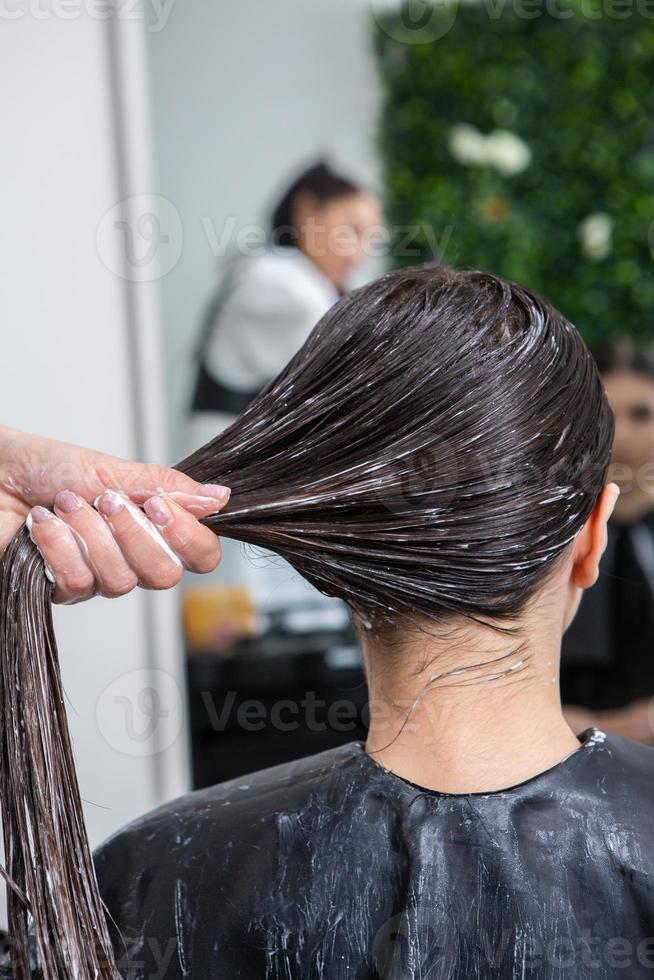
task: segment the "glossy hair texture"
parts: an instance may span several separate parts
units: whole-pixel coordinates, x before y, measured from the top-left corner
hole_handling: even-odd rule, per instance
[[[233,490],[228,508],[206,521],[221,534],[277,551],[322,592],[342,598],[366,620],[393,625],[405,617],[441,620],[445,615],[512,618],[520,613],[552,564],[587,520],[605,483],[613,435],[613,418],[593,359],[576,329],[546,301],[526,288],[485,273],[455,271],[443,266],[428,265],[392,273],[342,298],[320,321],[303,347],[230,428],[184,461],[180,468],[197,480],[219,478]]]
[[[229,428],[178,466],[196,480],[226,483],[233,490],[227,508],[204,521],[218,533],[278,552],[322,592],[345,599],[365,624],[389,630],[456,616],[496,624],[517,617],[589,516],[605,483],[614,424],[594,361],[574,327],[535,292],[488,274],[426,266],[393,273],[341,299],[321,320],[301,350]],[[26,939],[25,902],[30,905],[44,978],[116,978],[86,839],[62,700],[47,583],[36,551],[23,529],[0,563],[0,695],[3,711],[2,800],[8,871],[16,891],[10,893],[11,937],[20,954]],[[27,980],[26,959],[14,956],[15,976]]]
[[[336,199],[362,193],[361,188],[350,180],[332,170],[326,162],[319,162],[303,172],[288,188],[275,208],[271,222],[271,240],[274,245],[285,246],[294,246],[298,244],[299,230],[295,224],[295,199],[300,192],[308,192],[313,195],[320,206]]]

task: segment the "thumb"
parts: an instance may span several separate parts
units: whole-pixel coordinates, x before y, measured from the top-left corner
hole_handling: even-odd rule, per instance
[[[112,460],[110,465],[100,462],[95,466],[99,483],[105,488],[121,491],[126,494],[136,503],[144,503],[149,497],[161,492],[187,494],[221,498],[228,493],[227,488],[217,484],[201,484],[177,470],[156,464],[149,464],[119,460]]]

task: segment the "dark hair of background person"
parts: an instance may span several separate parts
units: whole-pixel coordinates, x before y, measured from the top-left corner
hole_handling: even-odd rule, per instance
[[[591,352],[601,374],[607,374],[613,371],[621,370],[633,372],[647,377],[650,381],[654,381],[654,343],[646,343],[641,340],[618,336],[596,344],[591,347]]]
[[[299,238],[299,230],[295,224],[295,204],[298,193],[307,192],[314,196],[318,205],[324,205],[336,199],[362,193],[361,187],[345,177],[337,173],[325,162],[321,161],[313,165],[300,174],[283,195],[274,210],[271,221],[270,238],[273,245],[280,246],[297,246]]]
[[[218,533],[277,552],[322,592],[346,600],[360,627],[387,634],[462,616],[503,631],[518,616],[588,518],[604,486],[613,436],[613,419],[593,359],[574,327],[546,301],[526,288],[485,273],[429,266],[396,271],[342,298],[321,320],[301,349],[228,429],[177,466],[196,480],[225,483],[233,491],[227,508],[204,521]],[[7,860],[10,933],[16,978],[27,980],[25,906],[29,905],[44,978],[117,978],[85,833],[63,702],[50,603],[51,589],[38,554],[24,528],[14,539],[0,563],[0,707],[3,719],[0,786]]]

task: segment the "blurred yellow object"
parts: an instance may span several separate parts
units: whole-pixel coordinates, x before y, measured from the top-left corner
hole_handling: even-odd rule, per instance
[[[232,585],[213,585],[185,589],[183,597],[183,620],[186,645],[189,652],[228,649],[238,638],[255,635],[258,631],[257,615],[248,589],[242,586]]]

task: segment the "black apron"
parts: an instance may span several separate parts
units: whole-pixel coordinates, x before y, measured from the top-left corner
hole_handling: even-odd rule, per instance
[[[238,980],[599,980],[654,978],[654,749],[591,728],[579,736],[581,747],[560,764],[508,790],[454,796],[420,788],[378,766],[358,742],[187,795],[130,824],[95,852],[96,867],[122,975],[131,980]]]
[[[233,271],[228,269],[223,280],[208,304],[204,315],[196,352],[196,376],[190,406],[192,412],[202,411],[222,413],[237,416],[246,408],[259,392],[259,388],[249,391],[242,391],[228,387],[214,377],[209,370],[206,361],[207,350],[215,329],[220,329],[216,321],[233,287]]]

